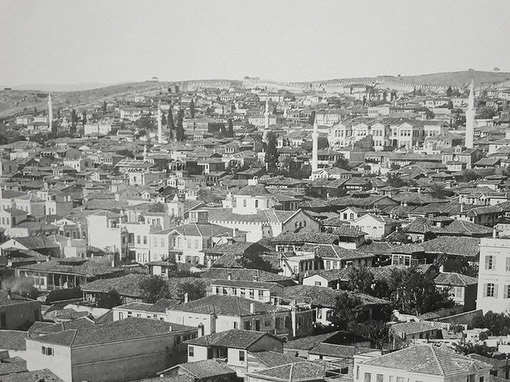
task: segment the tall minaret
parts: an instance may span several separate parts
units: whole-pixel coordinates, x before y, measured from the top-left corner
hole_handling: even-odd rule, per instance
[[[49,128],[50,132],[52,132],[53,124],[53,117],[52,104],[51,93],[49,93],[48,98],[48,112]]]
[[[263,135],[262,139],[264,140],[262,141],[267,143],[267,135],[269,131],[269,104],[268,100],[269,100],[268,94],[266,94],[266,99],[265,110],[264,114],[265,120]]]
[[[466,148],[470,149],[474,148],[474,130],[475,116],[474,93],[474,84],[472,80],[470,87],[470,91],[468,104],[468,108],[466,112],[466,119],[465,140],[465,144]]]
[[[315,115],[314,120],[313,130],[312,137],[312,150],[313,148],[312,157],[312,174],[318,170],[318,135],[319,137],[317,119]]]
[[[161,101],[159,101],[158,104],[157,116],[158,130],[158,143],[161,144],[163,143],[162,128],[162,124],[161,105]]]

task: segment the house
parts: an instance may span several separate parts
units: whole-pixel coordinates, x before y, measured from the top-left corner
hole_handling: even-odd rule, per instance
[[[198,361],[182,363],[180,364],[158,373],[161,377],[156,380],[163,382],[171,380],[175,382],[214,382],[218,381],[225,382],[234,382],[238,379],[236,373],[231,367],[227,366],[227,362],[222,359],[206,359]]]
[[[126,304],[133,302],[141,302],[143,297],[143,292],[139,285],[147,276],[142,274],[133,273],[111,278],[104,278],[92,281],[82,285],[81,287],[84,301],[91,303],[96,303],[100,296],[106,296],[113,288],[117,291],[122,299],[123,303]]]
[[[354,372],[354,355],[359,354],[374,352],[374,349],[356,346],[342,345],[327,343],[321,343],[309,350],[309,354],[308,359],[312,361],[325,361],[334,364],[339,370],[340,377],[344,376],[353,378]]]
[[[442,272],[434,279],[437,289],[448,289],[453,300],[457,305],[463,305],[466,311],[474,310],[476,308],[476,304],[478,284],[478,280],[477,278],[453,272]]]
[[[510,307],[510,238],[503,232],[496,231],[496,238],[480,238],[480,256],[476,308],[483,310],[484,314],[488,311],[492,311],[495,313],[504,313],[509,311]]]
[[[370,213],[361,216],[351,222],[351,226],[361,231],[366,232],[368,237],[375,240],[380,240],[392,232],[397,223],[391,219],[381,216]]]
[[[443,339],[442,330],[448,328],[449,324],[425,321],[410,321],[408,322],[401,322],[392,324],[390,328],[390,334],[394,341],[398,338],[408,343],[415,340],[420,339],[430,340],[433,339]]]
[[[363,313],[368,320],[378,316],[382,310],[387,309],[390,303],[388,301],[361,293],[357,293],[349,291],[339,290],[318,286],[300,285],[285,288],[285,299],[298,302],[304,301],[311,305],[315,312],[315,323],[326,325],[331,325],[329,319],[336,307],[337,297],[344,293],[355,296],[360,298],[363,304]]]
[[[254,281],[236,280],[229,279],[225,280],[211,280],[210,286],[209,295],[219,295],[236,296],[267,303],[276,303],[282,299],[284,287],[275,283],[266,283]]]
[[[17,277],[28,277],[34,279],[34,286],[41,291],[50,291],[58,289],[69,289],[80,286],[86,283],[97,279],[104,278],[115,277],[124,274],[124,270],[119,268],[114,268],[110,266],[101,264],[95,261],[81,258],[66,258],[64,259],[53,259],[42,263],[25,265],[19,267],[15,269]]]
[[[235,296],[212,295],[167,309],[167,321],[193,326],[203,325],[204,334],[218,333],[232,329],[242,329],[269,332],[281,338],[290,338],[311,333],[313,312],[305,306],[295,306],[273,305]]]
[[[76,325],[72,328],[67,328],[61,324],[60,328],[55,327],[55,332],[27,338],[27,348],[25,356],[29,370],[47,368],[67,382],[108,380],[109,381],[121,381],[152,376],[161,371],[185,359],[185,347],[182,343],[183,336],[197,336],[197,329],[181,325],[141,318],[127,318],[123,320],[100,324]]]
[[[391,381],[402,382],[410,380],[415,381],[439,382],[456,381],[470,381],[480,382],[489,381],[489,373],[491,365],[455,353],[447,350],[443,350],[432,345],[425,344],[412,346],[395,352],[383,355],[377,355],[369,353],[354,356],[355,377],[354,382],[387,382]]]
[[[212,334],[187,341],[188,351],[188,362],[203,361],[209,359],[226,359],[227,366],[234,370],[238,377],[243,377],[248,370],[249,365],[254,361],[249,353],[268,351],[283,353],[283,343],[281,339],[270,334],[258,331],[246,330],[232,329],[224,332]]]
[[[349,281],[350,268],[346,267],[348,268],[323,270],[314,272],[310,272],[303,277],[302,285],[316,286],[327,287],[334,289],[341,289],[340,285]]]
[[[0,329],[5,330],[26,330],[36,321],[41,320],[41,302],[23,298],[9,290],[0,290]]]
[[[43,236],[31,236],[29,237],[18,237],[10,239],[0,245],[1,250],[12,248],[24,250],[32,250],[46,256],[56,257],[60,257],[60,249],[59,245],[47,237]]]

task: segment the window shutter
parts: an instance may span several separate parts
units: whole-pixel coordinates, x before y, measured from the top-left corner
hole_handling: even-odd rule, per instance
[[[489,256],[485,256],[485,270],[488,270],[489,268],[489,261],[490,257]]]
[[[487,284],[483,284],[483,297],[487,297]]]
[[[508,285],[504,285],[504,288],[503,290],[504,296],[503,296],[506,300],[508,297],[508,287],[509,287]]]
[[[507,272],[510,271],[510,257],[507,257],[506,260],[506,270]]]
[[[498,284],[495,283],[494,286],[494,298],[497,298],[498,296]]]
[[[495,271],[496,267],[496,256],[492,256],[492,269],[494,269]]]

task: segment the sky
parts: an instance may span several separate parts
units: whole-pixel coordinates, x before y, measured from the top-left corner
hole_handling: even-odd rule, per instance
[[[477,1],[471,0],[251,0],[0,0],[0,84],[13,86],[24,84],[48,84],[113,83],[145,80],[155,76],[162,81],[174,81],[190,79],[241,79],[246,76],[285,81],[306,81],[337,78],[384,75],[409,75],[473,69],[510,71],[510,56],[506,42],[510,32],[510,0]]]

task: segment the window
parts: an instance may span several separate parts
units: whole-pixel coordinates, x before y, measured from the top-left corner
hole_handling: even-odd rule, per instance
[[[236,322],[234,322],[234,329],[237,329],[238,327],[238,323]]]
[[[137,244],[141,244],[141,239],[140,235],[137,235]]]
[[[510,285],[505,285],[504,288],[504,298],[506,299],[510,298]]]
[[[192,346],[188,346],[188,356],[190,357],[194,357],[194,347]]]
[[[48,347],[44,347],[43,345],[42,350],[42,354],[50,356],[53,356],[54,355],[53,348]]]
[[[119,312],[119,320],[121,320],[125,317],[123,317],[123,312]]]
[[[254,289],[250,289],[249,291],[249,295],[250,299],[254,299]]]
[[[364,375],[364,382],[371,382],[371,373],[367,372],[365,372]]]
[[[490,270],[494,269],[495,265],[495,257],[491,255],[489,255],[485,257],[485,268],[486,270]]]
[[[147,236],[143,236],[143,244],[147,244]]]
[[[0,328],[5,328],[7,327],[6,320],[6,313],[0,313]]]
[[[259,201],[257,200],[255,200],[255,208],[258,208]]]
[[[160,241],[160,245],[162,248],[165,247],[165,238],[161,238]]]
[[[496,297],[496,292],[495,287],[496,287],[494,283],[487,283],[485,287],[485,297]]]
[[[396,380],[398,382],[405,382],[405,378],[403,377],[397,377]]]
[[[319,281],[315,281],[315,286],[321,286],[321,282]]]
[[[199,240],[197,239],[195,239],[195,249],[198,249],[199,247]]]
[[[506,265],[505,270],[508,272],[510,272],[510,257],[507,257],[506,260]]]
[[[382,382],[384,381],[384,377],[383,374],[377,374],[376,377],[376,382]]]
[[[245,352],[242,350],[240,350],[239,353],[239,361],[244,362],[245,360]]]
[[[246,207],[247,206],[247,202],[246,199],[243,199],[243,207]]]

